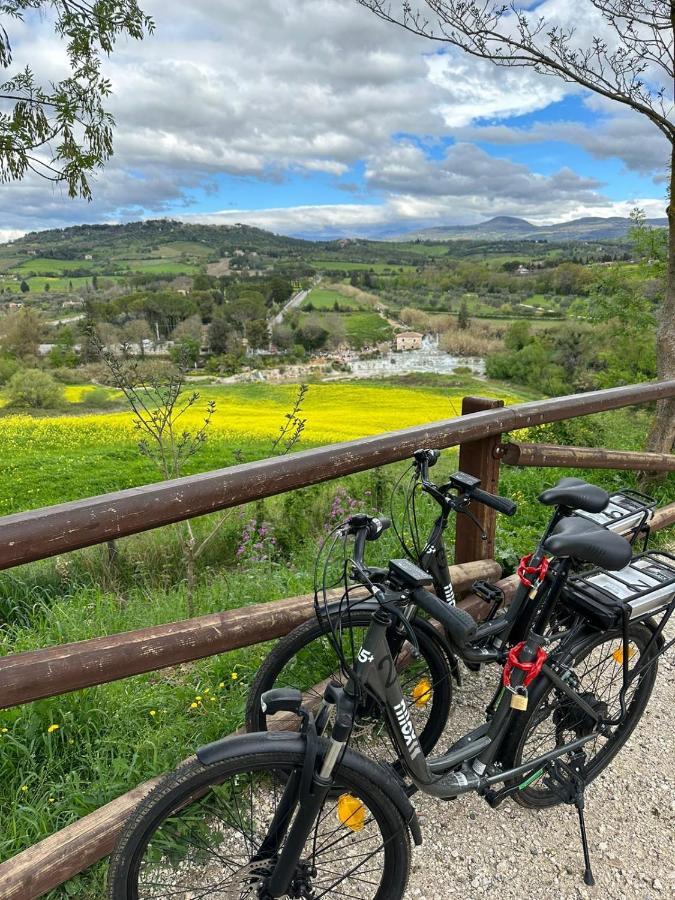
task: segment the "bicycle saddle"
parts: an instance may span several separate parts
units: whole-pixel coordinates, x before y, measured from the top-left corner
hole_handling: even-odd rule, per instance
[[[554,487],[546,490],[539,495],[538,499],[542,504],[550,506],[562,506],[572,509],[577,509],[592,513],[602,511],[609,504],[609,494],[604,490],[581,479],[571,477],[561,478]]]
[[[544,549],[555,557],[572,557],[578,560],[594,564],[608,570],[618,570],[624,568],[632,559],[632,547],[625,538],[594,523],[579,518],[571,517],[560,522],[555,528],[553,534],[544,542]]]

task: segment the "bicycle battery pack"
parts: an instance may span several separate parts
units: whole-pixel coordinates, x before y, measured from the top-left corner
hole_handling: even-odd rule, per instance
[[[568,608],[589,619],[602,628],[615,627],[622,621],[625,610],[630,620],[644,618],[666,609],[675,599],[675,556],[662,551],[641,554],[633,558],[627,567],[618,571],[608,571],[597,569],[569,579],[562,596],[563,602]]]

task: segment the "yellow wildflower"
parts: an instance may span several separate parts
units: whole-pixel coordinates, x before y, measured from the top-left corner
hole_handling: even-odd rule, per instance
[[[57,724],[53,724],[48,727],[47,732],[50,734],[58,730],[59,730],[60,726]]]
[[[231,674],[231,678],[233,681],[238,679],[238,675],[237,672],[232,672]]]
[[[20,789],[24,793],[28,791],[28,786],[26,785],[22,785]]]
[[[220,688],[218,689],[223,689],[225,687],[225,683],[224,682],[220,682],[218,686]]]
[[[1,733],[4,734],[8,733],[8,729],[5,727],[4,726],[1,730]]]
[[[190,705],[190,709],[197,709],[198,707],[198,703],[194,702],[193,701]]]
[[[202,701],[202,696],[199,695],[195,697],[195,700],[198,702]]]
[[[155,717],[157,715],[157,711],[155,709],[151,709],[149,712],[149,714],[151,717]]]

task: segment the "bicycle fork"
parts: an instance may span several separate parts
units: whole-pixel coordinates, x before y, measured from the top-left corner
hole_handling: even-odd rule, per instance
[[[317,768],[317,752],[318,740],[315,722],[312,715],[300,709],[307,746],[302,772],[297,776],[294,772],[288,781],[275,816],[269,828],[261,849],[268,857],[278,850],[293,814],[297,811],[273,870],[267,881],[263,900],[286,896],[297,871],[303,850],[312,831],[333,783],[333,772],[350,737],[354,714],[354,700],[342,690],[337,694],[327,691],[326,696],[337,699],[337,711],[328,750]],[[307,874],[313,876],[315,872],[308,870]]]

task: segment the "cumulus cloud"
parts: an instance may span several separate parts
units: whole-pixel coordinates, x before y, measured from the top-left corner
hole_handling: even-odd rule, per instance
[[[638,172],[662,172],[662,149],[633,118],[598,109],[599,130],[577,123],[541,123],[526,130],[508,127],[510,116],[538,112],[576,88],[523,69],[504,70],[435,45],[382,22],[352,0],[258,0],[245,6],[238,0],[147,0],[142,4],[156,20],[157,32],[142,42],[122,42],[104,66],[115,90],[110,104],[117,121],[114,159],[94,181],[94,203],[69,200],[64,191],[31,177],[19,185],[3,186],[0,207],[6,229],[23,230],[87,221],[121,220],[149,215],[209,216],[191,211],[200,197],[219,192],[221,176],[277,184],[292,175],[323,178],[345,193],[346,204],[297,205],[291,209],[243,210],[213,214],[220,220],[244,220],[291,232],[373,232],[403,224],[474,221],[487,215],[511,213],[544,221],[568,215],[570,210],[613,209],[602,193],[602,184],[565,168],[545,177],[523,165],[492,157],[471,143],[483,139],[503,144],[558,139],[576,142],[597,156],[617,155]],[[45,79],[62,77],[66,57],[47,20],[12,24],[16,70],[29,61]],[[569,17],[570,5],[562,0],[546,0],[541,8]],[[458,142],[442,155],[421,148],[452,138]]]

